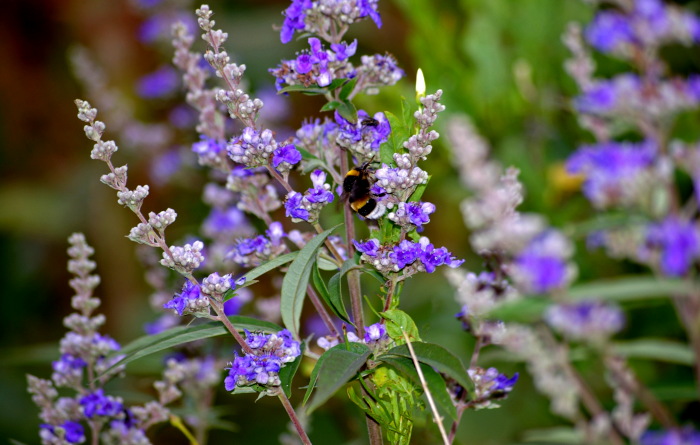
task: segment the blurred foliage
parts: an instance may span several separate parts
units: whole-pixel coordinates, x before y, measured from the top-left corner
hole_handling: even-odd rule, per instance
[[[96,259],[103,284],[98,289],[108,321],[105,331],[124,344],[140,334],[142,324],[154,318],[145,301],[149,291],[136,264],[133,245],[125,238],[134,216],[118,206],[112,192],[97,182],[102,167],[91,161],[71,100],[84,94],[68,68],[66,52],[76,42],[90,49],[110,76],[110,82],[134,101],[133,82],[170,57],[169,48],[145,49],[133,38],[140,19],[125,1],[35,0],[10,2],[0,16],[0,52],[7,56],[0,78],[0,260],[6,272],[1,294],[6,316],[0,328],[3,359],[0,363],[0,391],[5,409],[0,417],[0,436],[37,444],[38,412],[25,390],[25,372],[47,378],[63,331],[59,320],[71,311],[64,241],[71,232],[83,230],[96,250]],[[555,226],[591,218],[588,204],[558,180],[562,160],[588,137],[577,125],[569,104],[577,89],[562,68],[567,52],[560,39],[568,21],[587,22],[593,8],[577,0],[383,0],[380,5],[385,27],[379,30],[365,22],[349,33],[361,41],[358,53],[391,51],[407,72],[407,80],[377,96],[359,98],[358,103],[367,110],[400,112],[400,96],[412,99],[414,72],[419,66],[425,72],[429,92],[441,88],[447,113],[468,113],[504,165],[517,165],[527,192],[524,210],[542,212]],[[485,349],[484,362],[506,373],[521,372],[521,380],[501,409],[465,413],[456,443],[501,444],[530,443],[567,443],[572,432],[548,411],[548,401],[536,392],[520,364],[511,362],[500,351]],[[305,46],[305,41],[282,46],[271,24],[279,24],[287,1],[210,2],[220,14],[219,23],[232,37],[226,48],[248,67],[247,77],[254,89],[273,84],[266,70]],[[403,290],[402,307],[414,317],[425,341],[441,344],[457,355],[468,358],[473,343],[452,317],[459,309],[443,276],[436,274],[412,279]],[[436,203],[438,210],[425,232],[436,244],[447,246],[476,270],[482,265],[469,254],[468,237],[458,206],[464,196],[445,142],[438,143],[426,166],[433,176],[424,200]],[[253,403],[254,397],[220,394],[219,403],[237,431],[213,431],[210,443],[274,443],[287,422],[274,399]],[[640,357],[632,364],[660,399],[674,399],[673,409],[683,421],[700,418],[700,407],[689,384],[690,372],[679,351],[675,361],[657,364]],[[624,303],[630,323],[621,337],[684,340],[671,303],[658,299]],[[205,173],[195,170],[182,177],[182,183],[153,189],[150,207],[176,207],[180,234],[194,233],[205,212],[198,200]],[[351,439],[364,436],[364,419],[350,401],[335,400],[314,415],[310,435],[315,443],[362,443]],[[600,252],[588,253],[581,242],[577,259],[582,280],[637,272],[642,268],[608,259]],[[113,389],[129,400],[142,400],[158,367],[157,361],[136,362],[128,369],[135,374],[126,382],[113,382]],[[317,115],[321,103],[295,97],[288,100],[296,108],[286,125],[295,129],[306,116]],[[700,55],[670,47],[667,56],[679,72],[698,71]],[[119,151],[135,182],[146,183],[146,167],[140,153]],[[602,388],[601,364],[585,355],[576,366]],[[434,424],[416,424],[414,443],[436,443]],[[156,443],[187,443],[172,426],[159,428]],[[698,138],[697,120],[689,117],[680,123],[688,138]],[[140,116],[158,115],[149,104],[134,104]],[[601,72],[614,72],[620,66],[601,59]],[[301,400],[301,391],[294,391],[293,404]],[[302,363],[304,379],[312,368]],[[697,11],[699,1],[684,2]],[[640,346],[627,343],[628,351]]]

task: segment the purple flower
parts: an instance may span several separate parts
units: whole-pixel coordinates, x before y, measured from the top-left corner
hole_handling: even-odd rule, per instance
[[[684,221],[672,216],[659,223],[651,225],[647,231],[646,242],[649,247],[660,249],[661,253],[661,269],[664,274],[671,276],[682,276],[687,272],[694,260],[700,252],[700,246],[697,229],[694,222]]]
[[[149,335],[154,335],[176,326],[179,324],[179,319],[170,313],[167,313],[150,323],[146,323],[144,326],[144,332]]]
[[[615,12],[607,11],[603,11],[596,16],[590,25],[586,28],[585,33],[586,40],[594,47],[603,52],[608,53],[614,50],[620,45],[632,43],[634,40],[634,32],[628,16]]]
[[[137,85],[137,92],[142,98],[149,99],[162,98],[167,96],[174,92],[180,85],[180,77],[176,70],[168,65],[160,68],[156,71],[140,78]]]
[[[609,111],[615,107],[618,98],[615,86],[612,82],[606,81],[600,81],[586,91],[575,99],[575,106],[580,112],[587,113],[603,113]]]
[[[289,164],[290,166],[298,163],[301,161],[302,157],[301,153],[297,150],[295,146],[290,144],[291,145],[286,145],[279,148],[273,152],[273,167],[277,168],[282,162]]]
[[[549,307],[545,315],[545,320],[554,330],[573,340],[583,340],[593,338],[606,338],[620,331],[624,324],[624,316],[621,310],[616,306],[598,301],[590,300],[567,304],[560,304]]]
[[[365,333],[365,337],[364,337],[366,344],[373,341],[377,341],[381,340],[385,338],[387,334],[385,326],[381,323],[376,323],[367,327]]]
[[[309,216],[309,211],[301,207],[302,203],[303,195],[300,193],[292,191],[288,194],[284,204],[286,212],[286,216],[292,218],[304,220],[308,220]]]
[[[72,370],[76,370],[84,368],[87,364],[82,358],[74,356],[70,354],[62,354],[60,360],[52,362],[52,367],[55,372],[62,374],[67,374]]]
[[[335,53],[337,60],[345,60],[352,56],[356,53],[357,45],[357,39],[355,39],[352,44],[348,45],[344,42],[336,44],[331,44],[331,48]]]
[[[281,242],[282,238],[286,236],[286,234],[283,229],[281,222],[274,222],[270,223],[268,230],[265,232],[273,244],[277,245]]]
[[[434,248],[433,244],[427,242],[427,238],[422,238],[420,244],[418,245],[422,247],[420,257],[423,265],[428,273],[433,273],[436,267],[443,265],[453,268],[459,267],[464,261],[456,258],[444,247]]]
[[[403,240],[399,245],[395,246],[390,256],[393,263],[397,265],[398,269],[402,269],[417,260],[423,252],[420,244],[411,242],[407,240]]]
[[[202,135],[200,137],[201,141],[197,142],[192,145],[192,151],[199,156],[217,155],[225,149],[223,144],[219,142],[214,139]]]
[[[285,44],[291,41],[296,30],[305,30],[305,25],[304,20],[306,16],[306,11],[312,8],[313,5],[311,0],[292,0],[292,3],[284,12],[285,19],[282,26],[280,36],[281,42]]]
[[[245,232],[250,228],[244,213],[235,206],[232,206],[224,210],[214,207],[203,223],[202,232],[210,237],[223,236],[232,236],[238,233]]]
[[[201,294],[199,285],[195,284],[188,280],[187,280],[183,286],[181,293],[175,295],[171,300],[164,304],[163,308],[171,309],[175,309],[180,316],[182,316],[184,311],[187,307],[189,300],[194,300],[200,298]]]
[[[357,251],[363,254],[365,254],[371,257],[376,257],[378,253],[379,243],[378,239],[370,239],[365,242],[361,243],[353,239],[353,243]]]
[[[64,423],[58,426],[64,430],[64,438],[67,443],[81,443],[85,441],[84,427],[80,423],[72,421],[65,421]],[[42,430],[47,432],[52,436],[50,441],[47,443],[58,443],[53,440],[53,437],[58,437],[56,434],[56,426],[49,424],[41,424],[40,427]],[[43,439],[45,433],[41,432],[40,435]]]
[[[529,292],[544,293],[562,286],[567,278],[567,265],[563,258],[567,255],[567,247],[563,238],[558,233],[552,231],[541,234],[533,239],[527,247],[515,258],[516,274]]]
[[[646,431],[641,437],[639,441],[640,445],[700,445],[700,433],[689,426],[679,430],[661,431]]]
[[[101,388],[80,398],[80,404],[83,408],[84,415],[88,418],[92,418],[95,416],[115,416],[123,410],[122,404],[111,396],[105,396]]]
[[[261,348],[266,344],[269,336],[265,334],[261,333],[252,333],[245,329],[244,331],[246,335],[246,342],[252,349],[256,349]]]
[[[507,392],[513,391],[512,390],[519,377],[519,373],[516,372],[513,377],[509,378],[504,374],[500,374],[493,380],[494,384],[492,391]]]
[[[325,183],[327,174],[321,170],[315,170],[310,176],[314,187],[307,190],[306,199],[311,203],[328,203],[333,202],[334,196],[332,192],[330,192],[330,186]]]
[[[363,110],[358,110],[358,123],[352,123],[343,118],[336,110],[335,115],[335,119],[340,130],[338,137],[338,142],[344,146],[352,146],[357,144],[361,144],[363,149],[365,147],[375,151],[379,149],[380,145],[387,141],[391,131],[391,127],[383,112],[378,112],[372,118],[377,121],[377,125],[368,126],[361,123],[370,118],[369,114]]]
[[[595,204],[601,206],[624,202],[626,197],[634,196],[634,187],[630,187],[630,181],[637,175],[653,163],[656,152],[656,144],[652,141],[647,141],[640,143],[621,143],[611,142],[581,147],[567,160],[567,170],[572,173],[582,173],[587,177],[582,189],[586,197]]]

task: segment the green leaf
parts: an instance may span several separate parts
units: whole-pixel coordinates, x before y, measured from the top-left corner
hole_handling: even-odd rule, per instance
[[[380,146],[380,161],[388,165],[393,165],[393,154],[403,152],[403,143],[408,137],[408,132],[405,128],[404,122],[391,112],[385,111],[384,113],[391,127],[391,132],[386,142]]]
[[[327,91],[331,91],[336,89],[344,85],[347,81],[345,78],[337,78],[339,79],[334,79],[328,86],[324,87]]]
[[[316,259],[316,253],[326,239],[339,225],[338,225],[317,235],[312,239],[301,249],[289,268],[283,279],[281,294],[281,300],[280,307],[282,320],[285,327],[292,333],[295,338],[299,338],[299,327],[301,314],[310,274]]]
[[[473,393],[473,382],[466,372],[464,366],[458,358],[441,346],[435,344],[420,342],[412,342],[413,349],[419,362],[429,365],[446,374],[470,392],[468,393]],[[405,357],[411,359],[411,356],[407,345],[403,344],[390,350],[383,356],[378,359],[384,361],[384,357],[393,356]]]
[[[357,264],[357,258],[353,258],[344,262],[339,272],[334,275],[328,282],[329,301],[332,309],[340,318],[349,323],[352,323],[349,318],[344,303],[342,295],[342,278],[346,273],[355,268],[360,268]]]
[[[293,92],[299,92],[308,95],[323,95],[328,91],[327,88],[323,88],[316,86],[311,86],[307,87],[303,85],[291,85],[280,89],[277,93],[278,95],[281,94]]]
[[[550,300],[538,297],[528,297],[502,303],[484,315],[485,318],[499,320],[506,322],[531,323],[540,320],[544,311],[553,303]]]
[[[370,276],[376,280],[381,284],[385,284],[386,280],[382,274],[380,273],[375,269],[370,266],[366,267],[363,267],[361,271],[363,271],[361,272]]]
[[[357,110],[355,106],[351,102],[346,100],[341,103],[336,109],[341,116],[345,119],[351,123],[357,123]]]
[[[332,101],[325,104],[324,105],[320,110],[321,112],[330,111],[337,109],[342,103],[338,101]]]
[[[342,343],[330,349],[323,354],[314,368],[304,400],[306,401],[314,387],[318,387],[314,396],[307,408],[306,413],[309,414],[324,403],[339,389],[352,379],[365,364],[371,352],[367,346],[361,343]]]
[[[338,270],[338,267],[336,263],[325,257],[321,255],[319,255],[317,259],[317,265],[320,270],[330,271],[334,271]]]
[[[354,78],[345,83],[342,88],[339,94],[339,98],[344,101],[346,101],[354,89],[356,85],[359,78],[360,77],[354,77]]]
[[[281,369],[278,374],[281,382],[281,387],[288,398],[292,397],[291,396],[291,386],[293,378],[297,371],[301,362],[303,357],[306,344],[305,342],[301,342],[300,347],[301,353],[296,358],[293,362],[285,364]]]
[[[627,229],[636,226],[642,226],[648,223],[649,219],[641,214],[619,213],[609,213],[598,215],[593,219],[565,226],[563,231],[569,238],[580,239],[584,238],[593,232],[620,229]]]
[[[393,309],[381,313],[380,315],[387,320],[386,327],[388,335],[395,341],[400,344],[406,343],[402,332],[406,333],[411,341],[421,341],[417,326],[411,317],[405,312],[397,309]]]
[[[282,255],[271,260],[249,271],[244,275],[246,278],[246,282],[254,279],[276,268],[292,261],[296,258],[299,253],[298,251]]]
[[[664,339],[648,338],[614,342],[612,346],[616,353],[628,358],[647,359],[673,363],[684,365],[693,366],[695,362],[695,358],[693,352],[687,344]]]
[[[683,383],[670,385],[656,386],[649,388],[656,397],[661,401],[672,401],[677,404],[680,401],[697,401],[697,391],[695,385],[691,380],[687,383]]]
[[[411,195],[408,200],[410,202],[419,202],[430,181],[432,177],[433,176],[428,176],[426,182],[417,186],[414,191]]]
[[[143,336],[133,341],[112,355],[124,355],[124,358],[111,367],[105,374],[117,366],[125,365],[139,358],[147,356],[160,351],[197,340],[212,337],[229,334],[225,327],[220,322],[211,322],[192,326],[179,326],[154,335]],[[229,319],[237,330],[241,332],[245,329],[252,331],[261,331],[269,333],[279,332],[282,328],[276,324],[244,316],[230,316]]]
[[[572,299],[587,299],[592,298],[610,301],[629,301],[678,295],[686,295],[697,291],[696,285],[688,280],[659,278],[648,275],[602,280],[574,286],[567,292]]]
[[[438,408],[443,415],[447,414],[451,419],[456,420],[457,416],[455,407],[447,390],[446,384],[441,375],[428,365],[420,363],[421,369],[427,386]],[[406,377],[417,387],[422,389],[422,384],[413,362],[410,358],[400,357],[385,357],[381,360],[395,369]]]
[[[524,435],[524,443],[551,444],[561,445],[572,444],[579,444],[583,443],[583,438],[580,433],[580,432],[571,427],[554,427],[550,428],[540,429],[526,431]]]

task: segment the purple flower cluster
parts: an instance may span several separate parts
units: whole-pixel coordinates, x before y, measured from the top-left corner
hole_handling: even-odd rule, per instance
[[[679,430],[659,431],[646,431],[641,437],[639,441],[640,445],[700,445],[700,433],[691,427],[687,427]]]
[[[528,246],[515,258],[511,272],[514,279],[526,292],[545,293],[565,285],[570,275],[566,259],[570,254],[571,249],[567,241],[560,233],[551,230],[542,233],[532,239]]]
[[[303,51],[293,60],[285,60],[276,68],[268,70],[276,79],[276,86],[279,91],[285,85],[303,85],[307,87],[314,85],[321,87],[326,87],[335,79],[355,78],[355,70],[348,59],[355,54],[357,47],[357,40],[350,44],[342,43],[332,44],[330,49],[325,49],[318,38],[308,38],[310,50]]]
[[[233,161],[248,167],[258,167],[268,165],[270,161],[270,157],[277,151],[278,145],[271,130],[265,129],[260,132],[251,127],[246,127],[240,136],[231,139],[227,145],[227,150],[230,157]]]
[[[103,390],[100,388],[94,392],[87,394],[80,399],[80,405],[82,406],[84,415],[90,419],[96,416],[113,417],[122,412],[124,408],[120,400],[111,396],[105,396]]]
[[[694,222],[682,220],[671,215],[663,221],[649,226],[646,235],[646,248],[660,252],[660,269],[665,275],[674,276],[684,276],[693,263],[700,255],[700,240],[697,226]]]
[[[312,2],[311,0],[292,0],[292,4],[284,11],[285,19],[281,28],[280,38],[282,43],[289,43],[296,31],[304,31],[321,35],[327,35],[333,25],[345,26],[367,17],[371,18],[378,27],[382,26],[381,18],[378,12],[378,0],[321,0]]]
[[[591,300],[565,304],[560,304],[549,307],[545,315],[545,320],[552,328],[570,340],[578,340],[605,339],[620,331],[624,324],[624,316],[619,307],[598,301]]]
[[[389,212],[388,218],[396,224],[409,229],[415,228],[420,232],[423,228],[422,226],[430,221],[429,215],[435,212],[436,208],[434,204],[426,202],[399,202],[396,209]]]
[[[479,408],[485,408],[492,405],[492,400],[502,399],[506,397],[508,393],[512,391],[519,378],[519,373],[515,373],[510,379],[506,375],[501,373],[495,368],[484,369],[479,367],[469,368],[468,373],[474,383],[474,393],[472,398]]]
[[[631,57],[635,48],[655,46],[673,42],[688,44],[700,42],[700,20],[694,15],[671,6],[667,6],[660,0],[641,0],[633,3],[632,7],[627,11],[605,10],[599,12],[585,31],[586,40],[594,47],[604,53],[613,53],[619,56]]]
[[[273,152],[272,165],[274,168],[281,172],[285,172],[290,170],[292,166],[298,164],[302,159],[302,155],[296,148],[294,145],[288,144],[290,145],[284,145]]]
[[[371,161],[377,154],[381,145],[388,140],[391,131],[391,127],[383,112],[378,112],[371,119],[367,112],[363,110],[359,110],[357,123],[353,123],[346,120],[336,111],[335,116],[339,131],[337,135],[336,142],[341,146],[351,151],[360,163]]]
[[[214,207],[202,224],[202,233],[210,238],[221,238],[228,239],[251,231],[251,228],[245,215],[241,210],[234,206],[222,209]]]
[[[418,243],[405,240],[394,246],[382,246],[377,239],[371,239],[363,243],[353,240],[355,247],[362,255],[362,261],[372,264],[377,270],[384,274],[403,271],[403,276],[407,277],[417,272],[424,271],[431,273],[435,271],[436,267],[444,265],[454,268],[462,264],[465,260],[458,260],[444,247],[437,248],[425,237],[421,237]]]
[[[612,205],[627,205],[632,203],[639,194],[641,178],[641,174],[652,166],[657,152],[656,144],[652,141],[646,141],[641,143],[621,143],[611,142],[580,147],[567,161],[567,168],[569,172],[583,174],[586,178],[583,187],[583,193],[595,206],[603,208]]]
[[[330,184],[326,183],[326,173],[321,170],[315,170],[310,176],[313,186],[303,194],[293,191],[288,194],[284,204],[286,212],[286,216],[290,217],[294,221],[303,220],[312,223],[317,221],[322,208],[334,201],[334,194],[330,191],[331,187]]]
[[[238,386],[262,385],[267,386],[277,386],[281,384],[278,373],[285,364],[293,361],[301,354],[300,343],[292,338],[292,334],[285,329],[275,334],[252,333],[246,330],[246,342],[254,353],[241,356],[236,355],[234,361],[229,369],[229,374],[224,381],[226,391],[232,391]]]
[[[271,222],[269,229],[265,232],[267,236],[259,235],[257,237],[238,240],[231,250],[227,253],[227,258],[244,267],[251,267],[256,266],[283,253],[286,247],[282,241],[286,235],[280,222]]]
[[[70,443],[82,443],[86,439],[83,426],[77,422],[68,420],[59,425],[43,424],[40,425],[40,432],[39,434],[42,440],[42,443],[63,443],[63,441]]]
[[[206,297],[201,294],[201,289],[199,285],[187,280],[184,284],[181,292],[177,294],[170,300],[163,305],[164,308],[169,309],[174,309],[180,317],[186,312],[200,312],[206,309],[208,312],[209,303]]]
[[[700,79],[696,76],[692,76],[687,79],[675,78],[666,80],[644,81],[634,74],[625,73],[609,79],[595,81],[585,88],[582,94],[575,99],[574,104],[578,111],[582,113],[606,117],[621,117],[631,119],[643,115],[658,118],[675,114],[682,111],[697,108],[700,103]]]

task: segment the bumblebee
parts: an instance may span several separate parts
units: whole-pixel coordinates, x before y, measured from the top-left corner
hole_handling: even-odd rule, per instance
[[[384,205],[376,201],[370,191],[371,185],[369,167],[370,163],[368,162],[361,166],[355,167],[346,173],[343,183],[343,187],[344,193],[352,210],[364,217],[370,219],[377,219],[384,213],[385,209]]]

